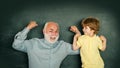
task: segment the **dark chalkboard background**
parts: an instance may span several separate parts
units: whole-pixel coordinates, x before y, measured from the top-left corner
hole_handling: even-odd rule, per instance
[[[120,66],[120,57],[119,59],[120,54],[119,52],[120,48],[119,35],[120,35],[119,28],[120,22],[119,24],[120,18],[119,20],[120,16],[119,11],[120,13],[119,6],[120,6],[118,1],[116,0],[102,0],[98,1],[94,0],[82,0],[57,0],[42,0],[38,1],[32,0],[34,1],[16,0],[1,0],[0,3],[0,68],[28,68],[28,63],[27,54],[19,51],[14,50],[11,46],[14,38],[14,36],[17,32],[22,30],[29,22],[29,21],[34,20],[39,24],[39,26],[30,31],[28,35],[28,39],[36,37],[43,38],[42,29],[45,22],[50,21],[54,21],[59,23],[60,27],[60,39],[61,39],[67,42],[72,43],[72,38],[74,34],[68,30],[71,25],[76,25],[81,31],[81,26],[79,26],[79,21],[86,17],[91,16],[99,18],[101,27],[100,30],[99,35],[104,35],[108,39],[106,51],[100,53],[103,58],[105,63],[105,68],[119,68]],[[73,56],[67,56],[61,65],[61,68],[80,68],[81,66],[81,62],[78,54]]]

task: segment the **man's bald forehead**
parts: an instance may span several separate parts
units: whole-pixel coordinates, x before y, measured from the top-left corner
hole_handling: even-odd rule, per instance
[[[59,27],[58,23],[51,21],[48,22],[47,21],[44,27],[44,29],[45,31],[47,27],[52,26],[56,26],[58,29],[59,32]]]
[[[55,22],[51,21],[46,23],[49,25],[56,25],[58,28],[59,25]]]

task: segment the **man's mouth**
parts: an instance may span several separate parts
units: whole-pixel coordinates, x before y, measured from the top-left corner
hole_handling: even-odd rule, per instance
[[[51,40],[55,40],[57,38],[55,37],[50,37]]]

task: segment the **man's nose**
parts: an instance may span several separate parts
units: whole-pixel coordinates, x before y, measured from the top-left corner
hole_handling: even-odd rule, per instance
[[[54,32],[52,32],[52,35],[56,36],[58,33]]]

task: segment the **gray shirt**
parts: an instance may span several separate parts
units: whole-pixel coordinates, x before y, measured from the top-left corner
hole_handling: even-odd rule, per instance
[[[61,40],[62,41],[58,41],[53,44],[52,44],[48,42],[44,39],[35,38],[28,40],[26,40],[27,35],[30,30],[29,31],[26,27],[23,31],[17,33],[14,39],[13,45],[12,45],[14,49],[25,52],[27,53],[29,61],[29,68],[59,68],[61,63],[66,56],[69,55],[79,54],[79,50],[75,51],[72,50],[72,48],[71,44],[65,42]]]

